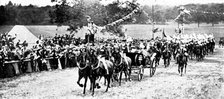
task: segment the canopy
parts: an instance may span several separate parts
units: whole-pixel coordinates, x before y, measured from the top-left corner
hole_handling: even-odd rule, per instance
[[[15,45],[17,41],[18,42],[19,39],[21,43],[25,41],[28,43],[28,48],[32,48],[33,45],[35,45],[36,41],[40,40],[28,30],[25,26],[21,25],[17,25],[15,26],[14,26],[8,34],[9,35],[13,36],[14,38],[15,34],[16,36],[17,34],[16,39],[14,39]]]

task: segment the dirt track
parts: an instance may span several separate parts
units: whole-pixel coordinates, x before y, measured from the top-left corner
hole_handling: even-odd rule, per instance
[[[224,49],[216,49],[216,52],[212,55],[207,56],[205,60],[201,62],[190,61],[187,68],[187,73],[182,78],[177,72],[177,66],[172,60],[171,66],[167,68],[163,67],[162,62],[153,77],[149,77],[149,71],[146,69],[143,80],[141,82],[137,81],[137,75],[133,74],[131,82],[125,82],[124,79],[121,86],[118,86],[117,82],[114,83],[112,88],[110,88],[108,92],[105,93],[105,86],[95,92],[95,96],[91,96],[91,94],[88,89],[86,95],[82,95],[82,88],[76,84],[77,78],[77,68],[68,69],[62,70],[58,70],[47,72],[36,73],[28,74],[17,77],[0,80],[0,98],[16,98],[14,99],[23,98],[74,98],[111,98],[115,99],[120,98],[150,98],[156,99],[160,98],[181,99],[187,98],[188,99],[224,99],[224,67]],[[89,80],[87,84],[89,85]],[[86,88],[89,89],[89,86]]]

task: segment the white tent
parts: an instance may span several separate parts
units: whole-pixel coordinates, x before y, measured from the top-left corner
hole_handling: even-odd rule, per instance
[[[28,44],[28,48],[31,48],[34,44],[35,46],[36,41],[40,40],[34,35],[24,26],[20,25],[15,25],[17,26],[14,26],[8,34],[9,35],[13,36],[13,38],[16,34],[17,35],[15,40],[14,41],[16,45],[16,41],[17,43],[19,39],[21,43],[25,41],[25,39]]]

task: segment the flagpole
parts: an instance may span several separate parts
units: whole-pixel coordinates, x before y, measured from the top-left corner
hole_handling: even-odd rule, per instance
[[[156,5],[154,5],[156,2],[156,0],[155,1],[152,5],[152,39],[154,39],[154,32],[153,31],[155,26],[154,25],[154,6]]]

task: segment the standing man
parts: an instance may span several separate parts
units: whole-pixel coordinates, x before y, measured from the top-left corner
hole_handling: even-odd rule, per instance
[[[91,22],[91,18],[92,17],[88,16],[87,17],[88,27],[87,25],[88,29],[89,35],[86,35],[87,44],[88,43],[90,43],[94,44],[94,37],[95,33],[97,33],[98,28],[97,27],[93,22],[92,20]]]
[[[89,38],[88,37],[89,42],[87,43],[94,43],[94,36],[97,32],[97,28],[98,30],[97,26],[93,23],[93,21],[89,22],[88,24]]]

